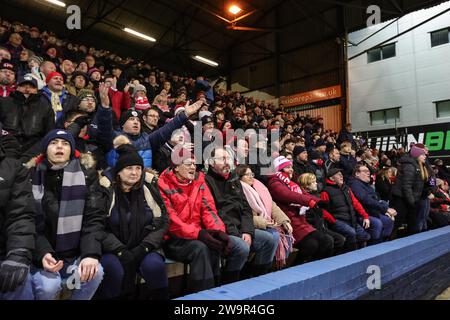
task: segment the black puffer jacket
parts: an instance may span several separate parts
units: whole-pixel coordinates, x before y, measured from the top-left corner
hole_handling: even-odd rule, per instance
[[[408,155],[404,155],[398,162],[400,166],[398,172],[397,176],[396,181],[392,188],[392,194],[397,197],[403,198],[407,202],[409,206],[414,206],[421,197],[424,190],[425,183],[421,177],[420,168],[417,160],[413,158]]]
[[[150,219],[146,218],[144,224],[137,226],[138,231],[143,230],[140,234],[140,240],[147,248],[151,247],[156,249],[161,254],[163,254],[161,247],[164,237],[169,227],[169,217],[163,200],[160,194],[157,183],[157,178],[154,173],[146,172],[143,183],[144,193],[144,202],[145,210],[149,212]],[[100,188],[103,198],[102,218],[105,228],[101,238],[103,253],[113,252],[114,253],[125,248],[130,249],[124,239],[120,240],[120,232],[118,224],[112,223],[111,214],[113,210],[117,210],[114,192],[112,172],[108,170],[103,173],[103,177],[100,180]]]
[[[0,120],[3,124],[3,129],[13,134],[21,145],[20,149],[21,159],[23,163],[40,153],[40,141],[47,133],[55,127],[55,116],[53,111],[44,97],[40,94],[30,95],[28,99],[21,93],[16,91],[6,98],[0,98]]]
[[[244,232],[254,237],[254,233],[253,212],[247,201],[240,182],[237,176],[232,176],[227,180],[216,173],[210,168],[205,178],[207,184],[213,196],[218,213],[225,225],[227,233],[234,236],[241,237]]]
[[[0,256],[4,256],[10,251],[16,249],[27,249],[34,252],[35,246],[35,217],[34,202],[28,172],[17,160],[6,156],[2,147],[0,147]]]
[[[101,238],[104,227],[103,224],[103,206],[104,202],[99,189],[98,174],[94,167],[85,167],[83,163],[96,163],[91,160],[86,160],[91,155],[83,155],[81,167],[85,175],[87,191],[85,201],[81,234],[79,249],[68,252],[58,253],[62,256],[57,256],[58,259],[65,258],[74,258],[80,256],[81,258],[90,257],[100,259],[102,253],[101,248]],[[48,253],[56,254],[55,250],[57,230],[63,173],[64,170],[54,171],[48,170],[45,177],[44,184],[45,191],[42,200],[42,208],[45,213],[45,217],[43,221],[37,221],[37,232],[35,262],[37,266],[42,267],[42,258]]]

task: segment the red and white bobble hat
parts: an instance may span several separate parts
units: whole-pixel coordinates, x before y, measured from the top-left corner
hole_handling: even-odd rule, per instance
[[[137,97],[135,101],[135,106],[134,106],[136,110],[145,110],[150,108],[151,107],[149,103],[147,98],[145,97]]]

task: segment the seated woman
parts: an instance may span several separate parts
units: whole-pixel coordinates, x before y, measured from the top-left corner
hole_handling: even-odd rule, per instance
[[[344,245],[345,241],[345,237],[342,235],[329,229],[328,228],[326,220],[331,218],[324,211],[319,208],[315,207],[309,209],[306,213],[306,218],[308,222],[315,228],[323,232],[327,236],[332,238],[333,242],[334,254],[340,253]],[[317,180],[315,175],[310,173],[304,173],[299,178],[299,182],[302,189],[305,194],[309,194],[314,196],[319,197],[318,190]]]
[[[162,173],[158,183],[161,195],[168,209],[170,221],[169,230],[163,249],[169,258],[189,264],[190,268],[188,291],[193,292],[209,289],[219,284],[220,270],[220,257],[229,254],[229,237],[225,232],[224,224],[218,215],[212,195],[206,183],[202,172],[197,173],[194,155],[189,150],[179,147],[175,147],[171,154],[172,165]],[[234,253],[230,253],[231,258]]]
[[[165,261],[161,248],[163,237],[168,228],[168,217],[164,203],[160,196],[155,175],[143,171],[144,166],[142,157],[138,153],[134,146],[125,144],[117,148],[119,156],[115,167],[104,172],[100,180],[101,190],[106,200],[103,207],[105,228],[102,238],[103,254],[101,261],[105,271],[105,277],[97,296],[101,299],[108,299],[122,297],[131,297],[135,291],[136,278],[138,273],[143,277],[151,299],[158,300],[168,299],[168,281],[166,272]]]
[[[281,155],[274,160],[273,165],[276,173],[269,178],[268,188],[274,200],[277,204],[290,218],[293,229],[293,235],[295,240],[294,247],[300,250],[294,263],[297,264],[328,257],[333,254],[333,243],[331,238],[326,236],[322,231],[317,230],[306,221],[306,211],[317,206],[321,208],[327,208],[327,203],[319,198],[303,193],[301,189],[296,183],[291,180],[293,176],[293,171],[292,162]]]
[[[90,300],[95,293],[103,277],[103,270],[99,262],[101,255],[101,244],[96,240],[100,237],[103,228],[101,208],[97,206],[99,201],[97,173],[94,166],[87,169],[81,162],[79,153],[75,149],[75,141],[72,135],[64,130],[57,129],[49,132],[42,141],[42,149],[43,153],[36,161],[36,166],[32,173],[32,189],[37,211],[36,224],[37,237],[36,242],[35,259],[36,269],[32,271],[32,281],[36,300],[55,300],[62,288],[62,283],[67,281],[68,288],[72,290],[71,300]],[[82,161],[92,163],[93,161]]]
[[[235,172],[240,179],[246,199],[253,211],[253,220],[255,228],[263,230],[272,234],[274,240],[278,245],[273,253],[272,258],[276,256],[277,267],[280,269],[286,265],[286,260],[288,256],[292,251],[293,240],[292,233],[292,228],[290,220],[287,216],[276,204],[273,200],[268,189],[258,180],[254,178],[254,174],[248,165],[238,165]]]
[[[434,229],[446,226],[450,224],[450,202],[449,187],[448,183],[444,180],[440,179],[436,179],[436,187],[433,191],[433,196],[431,200],[431,206],[429,216],[429,221],[430,229]]]

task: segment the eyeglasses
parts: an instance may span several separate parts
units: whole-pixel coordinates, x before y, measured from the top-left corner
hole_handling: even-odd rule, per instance
[[[246,173],[243,175],[249,177],[254,178],[255,176],[256,175],[252,172],[248,173]]]
[[[194,166],[196,166],[196,163],[193,161],[189,162],[184,162],[181,164],[187,167]]]

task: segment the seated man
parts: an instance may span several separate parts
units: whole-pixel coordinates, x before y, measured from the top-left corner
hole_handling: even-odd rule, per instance
[[[218,214],[210,191],[206,184],[203,172],[196,172],[195,156],[187,149],[175,147],[171,157],[172,165],[162,173],[158,183],[161,194],[168,210],[170,221],[168,237],[164,244],[164,251],[169,258],[190,264],[190,281],[188,290],[192,292],[209,289],[217,285],[220,273],[220,258],[228,253],[229,238],[225,232],[225,226]],[[228,258],[233,259],[233,251]]]
[[[32,257],[32,252],[35,247],[35,217],[32,193],[27,170],[21,165],[19,161],[5,155],[3,143],[3,132],[0,127],[0,175],[4,179],[1,183],[0,198],[0,300],[34,300],[31,278],[29,273]]]
[[[254,262],[251,269],[251,273],[256,276],[268,272],[272,265],[273,261],[273,255],[278,245],[278,243],[271,234],[254,228],[253,217],[252,210],[247,201],[241,185],[238,178],[230,172],[230,165],[232,161],[227,151],[222,147],[216,147],[212,152],[209,162],[209,168],[206,178],[206,182],[213,196],[216,207],[220,216],[225,224],[227,234],[230,235],[231,251],[237,253],[232,257],[228,257],[223,276],[225,283],[239,280],[240,272],[246,261],[250,251],[255,252]]]
[[[358,164],[355,169],[353,178],[349,179],[349,185],[353,193],[369,214],[370,224],[368,231],[371,236],[371,242],[376,243],[388,240],[393,230],[395,217],[397,213],[395,209],[390,208],[387,202],[381,200],[369,183],[370,183],[370,171],[366,165]]]
[[[69,284],[73,284],[73,290],[71,298],[75,300],[87,300],[91,299],[103,278],[103,271],[99,261],[102,253],[101,244],[98,240],[103,229],[102,210],[99,206],[98,183],[97,171],[93,168],[87,168],[81,164],[78,151],[75,150],[75,142],[73,136],[66,131],[57,129],[49,132],[42,141],[42,150],[43,154],[36,162],[36,167],[32,174],[32,187],[37,213],[36,224],[37,233],[35,259],[37,269],[33,274],[33,283],[36,300],[51,300],[56,298],[61,289],[62,282],[70,278],[75,280]]]
[[[344,183],[344,178],[340,169],[330,169],[327,173],[326,185],[324,189],[321,193],[321,198],[329,202],[329,210],[323,210],[324,216],[332,230],[341,234],[346,237],[345,250],[350,251],[356,249],[358,243],[363,243],[370,240],[370,234],[366,231],[370,226],[369,216],[348,187]],[[355,210],[361,216],[359,217],[356,215]]]

